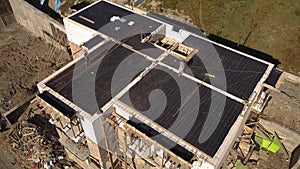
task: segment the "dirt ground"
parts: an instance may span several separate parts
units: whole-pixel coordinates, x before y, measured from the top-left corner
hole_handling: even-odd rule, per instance
[[[270,90],[270,94],[271,98],[263,112],[261,118],[271,121],[299,134],[300,134],[300,83],[295,81],[284,80],[280,86],[278,91],[274,91]],[[260,160],[258,167],[265,169],[277,169],[288,168],[289,162],[285,161],[286,157],[282,148],[281,148],[279,152],[275,154],[270,153],[264,158]],[[295,140],[295,146],[300,145],[300,140]]]
[[[0,113],[2,113],[23,101],[37,91],[35,84],[42,80],[67,63],[69,57],[67,53],[45,43],[42,39],[35,37],[23,27],[17,24],[12,14],[4,18],[8,26],[6,27],[0,27]],[[1,135],[0,150],[0,168],[10,169],[15,168],[15,169],[22,168],[29,168],[11,151],[11,147],[4,143],[3,135]],[[3,100],[8,104],[2,105]]]
[[[23,166],[19,164],[21,163],[17,160],[17,156],[13,153],[7,150],[7,147],[4,147],[1,143],[0,146],[0,168],[3,169],[21,169],[26,167]]]
[[[260,159],[258,165],[256,167],[259,169],[288,169],[289,167],[289,163],[286,159],[286,157],[282,149],[280,149],[276,154],[268,152],[265,150],[261,150],[260,153]]]
[[[285,80],[280,86],[279,88],[280,92],[274,91],[271,90],[270,93],[271,99],[268,103],[268,104],[264,110],[262,115],[261,117],[268,120],[272,121],[300,134],[300,83],[297,83]],[[300,144],[300,139],[299,142]]]
[[[3,99],[9,104],[5,107],[0,107],[0,111],[5,111],[2,109],[9,109],[22,101],[37,91],[36,86],[37,83],[42,80],[67,63],[69,58],[67,53],[47,44],[41,39],[35,37],[23,27],[17,24],[12,16],[11,16],[6,19],[10,22],[8,26],[0,28],[0,100],[0,106]]]

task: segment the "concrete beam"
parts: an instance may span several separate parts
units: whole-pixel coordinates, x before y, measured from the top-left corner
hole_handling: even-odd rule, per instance
[[[183,76],[191,80],[196,82],[197,83],[207,87],[211,89],[228,97],[236,101],[244,104],[245,102],[244,100],[239,98],[239,97],[233,95],[218,88],[201,80],[198,79],[185,73],[182,73],[182,77]],[[160,62],[158,64],[167,68],[179,74],[179,70],[172,67],[164,63]]]

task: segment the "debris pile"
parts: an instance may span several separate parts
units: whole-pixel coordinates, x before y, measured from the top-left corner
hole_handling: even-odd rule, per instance
[[[62,168],[66,166],[72,166],[72,164],[65,159],[64,149],[58,141],[55,135],[53,135],[53,130],[51,127],[47,129],[47,127],[42,127],[35,124],[29,122],[30,120],[26,121],[23,121],[17,124],[13,131],[9,135],[10,142],[12,146],[14,151],[20,155],[20,157],[32,164],[33,168],[51,168],[55,167]],[[35,122],[38,119],[34,119]],[[44,125],[47,126],[47,124]]]

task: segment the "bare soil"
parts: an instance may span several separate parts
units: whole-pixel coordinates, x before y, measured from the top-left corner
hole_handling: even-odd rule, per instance
[[[9,109],[22,101],[37,91],[36,84],[57,70],[68,62],[68,54],[65,52],[50,45],[45,43],[42,39],[35,37],[23,27],[14,22],[5,27],[0,28],[0,96],[1,102],[4,98],[11,103],[5,109]],[[12,16],[7,19],[14,19]]]
[[[271,98],[263,112],[261,118],[274,122],[288,129],[300,134],[300,83],[284,80],[282,84],[280,85],[279,90],[281,91],[270,91]],[[286,155],[284,154],[283,147],[275,154],[270,153],[265,156],[266,158],[261,159],[258,168],[269,169],[287,169],[289,165],[289,161],[286,161]],[[300,140],[295,140],[295,145],[300,144]]]
[[[7,150],[7,147],[4,147],[1,143],[0,146],[0,168],[3,169],[21,169],[26,167],[22,165],[21,166],[19,160],[18,162],[18,157],[13,153]]]
[[[275,153],[267,152],[267,150],[262,150],[258,153],[260,153],[260,157],[258,165],[256,167],[259,169],[288,169],[289,167],[289,161],[286,160],[286,155],[284,154],[284,150],[281,148],[278,152],[274,154]]]
[[[285,80],[280,86],[279,88],[280,92],[274,91],[270,91],[271,100],[268,103],[268,104],[263,112],[262,117],[263,118],[272,121],[300,134],[300,84]],[[300,141],[299,139],[299,143],[300,145]]]
[[[5,27],[0,27],[0,113],[2,113],[26,99],[37,91],[36,86],[37,83],[42,80],[67,63],[69,57],[67,53],[50,45],[45,43],[42,39],[35,37],[23,27],[17,24],[12,14],[3,18],[9,26]],[[6,133],[1,133],[0,138],[0,168],[10,169],[29,168],[29,163],[19,158],[7,142],[6,135],[9,131],[4,132]],[[2,102],[4,100],[8,101],[9,104],[5,108]]]

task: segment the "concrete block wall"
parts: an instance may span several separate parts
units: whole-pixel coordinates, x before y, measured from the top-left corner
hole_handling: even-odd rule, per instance
[[[67,44],[67,38],[63,24],[60,23],[41,11],[30,4],[24,0],[9,0],[12,9],[15,17],[18,23],[26,28],[35,35],[35,36],[40,37],[46,41],[48,43],[58,48],[62,48],[64,51]]]

